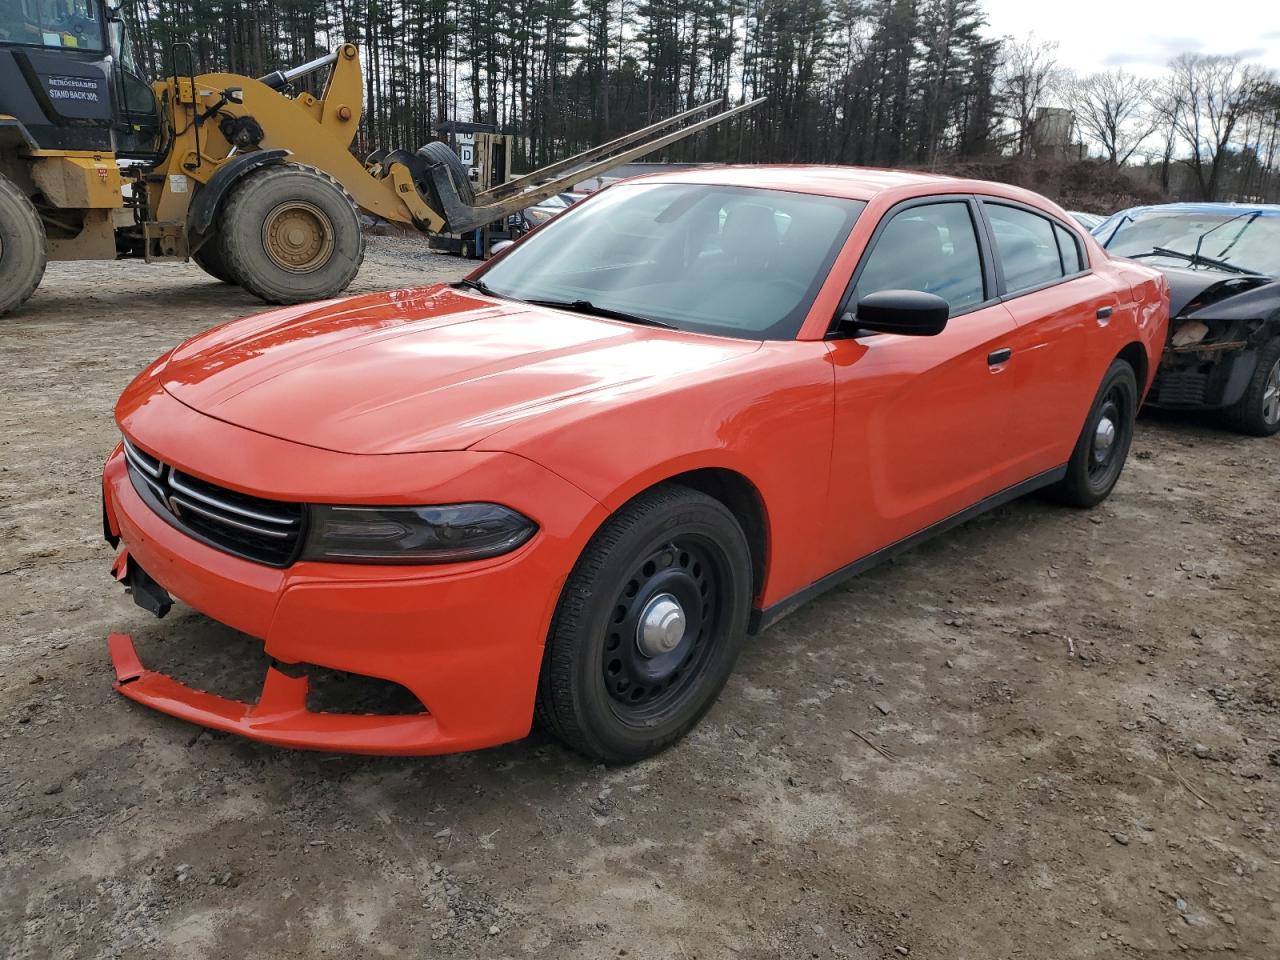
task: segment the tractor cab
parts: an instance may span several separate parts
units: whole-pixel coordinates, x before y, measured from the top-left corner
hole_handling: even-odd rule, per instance
[[[101,0],[0,0],[0,125],[20,126],[29,149],[108,152],[124,157],[154,158],[161,124],[158,106],[150,85],[141,77],[122,13]]]

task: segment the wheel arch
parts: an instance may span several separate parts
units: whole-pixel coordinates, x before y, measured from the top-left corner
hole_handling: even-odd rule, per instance
[[[1146,349],[1142,343],[1136,340],[1128,343],[1118,352],[1115,359],[1122,360],[1127,363],[1133,368],[1138,385],[1140,398],[1144,397],[1149,386],[1150,362]]]
[[[683,464],[670,465],[667,469],[600,500],[608,513],[596,529],[636,497],[665,484],[679,484],[696,490],[722,503],[737,520],[747,538],[752,564],[753,605],[758,605],[768,579],[771,539],[769,514],[765,498],[757,484],[741,470],[721,464]]]
[[[763,592],[769,557],[768,515],[763,498],[755,484],[743,474],[735,470],[719,467],[703,467],[673,475],[663,482],[676,483],[699,491],[721,502],[734,516],[746,535],[751,556],[753,603],[758,602]]]

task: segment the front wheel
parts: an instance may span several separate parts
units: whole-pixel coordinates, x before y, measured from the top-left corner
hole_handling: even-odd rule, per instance
[[[296,164],[282,164],[264,168],[245,177],[222,207],[215,238],[220,266],[244,288],[267,302],[284,304],[331,298],[345,289],[354,278],[364,258],[365,240],[354,201],[334,180],[318,170]]]
[[[653,755],[680,739],[713,704],[731,673],[747,623],[751,600],[751,557],[745,534],[731,512],[716,499],[678,484],[664,484],[633,499],[604,525],[587,545],[563,590],[546,648],[539,684],[538,717],[551,732],[581,754],[608,763],[629,763]]]
[[[1259,353],[1255,370],[1241,399],[1225,412],[1225,420],[1230,427],[1242,433],[1255,436],[1270,436],[1280,432],[1280,335],[1267,342]]]
[[[1138,399],[1137,381],[1132,367],[1122,359],[1112,363],[1103,379],[1068,464],[1066,476],[1051,490],[1058,500],[1071,506],[1093,507],[1107,498],[1120,477],[1133,438]]]

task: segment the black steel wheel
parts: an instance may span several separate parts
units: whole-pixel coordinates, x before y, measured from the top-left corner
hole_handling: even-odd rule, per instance
[[[1066,477],[1052,490],[1061,501],[1073,506],[1092,507],[1103,501],[1111,492],[1122,473],[1133,437],[1138,401],[1138,388],[1133,368],[1124,360],[1115,360],[1108,370],[1098,391],[1067,467]]]
[[[573,748],[594,759],[612,763],[632,762],[657,753],[683,736],[712,705],[731,672],[746,625],[751,601],[751,559],[745,535],[731,512],[715,498],[676,484],[665,484],[632,500],[608,521],[586,547],[563,591],[546,649],[539,687],[538,714],[544,725]]]
[[[713,639],[719,635],[720,574],[714,547],[693,536],[685,536],[661,545],[638,564],[615,599],[602,662],[605,687],[613,701],[612,710],[626,723],[645,725],[697,683],[708,662]]]

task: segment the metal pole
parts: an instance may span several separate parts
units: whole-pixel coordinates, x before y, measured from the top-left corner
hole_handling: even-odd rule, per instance
[[[581,164],[586,163],[613,151],[620,149],[651,134],[698,115],[724,103],[722,98],[704,104],[627,134],[601,145],[596,146],[571,157],[556,162],[478,194],[476,199],[492,201],[516,192],[525,187]]]

